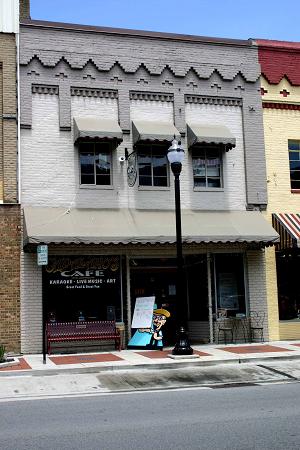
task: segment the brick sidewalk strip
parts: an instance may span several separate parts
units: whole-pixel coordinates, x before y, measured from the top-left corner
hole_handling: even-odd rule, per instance
[[[172,350],[162,350],[164,351],[156,350],[152,350],[148,351],[134,352],[142,356],[144,356],[148,358],[155,359],[168,358],[168,355],[172,353]],[[207,353],[195,350],[194,349],[194,354],[196,354],[200,356],[213,356]]]
[[[73,364],[89,363],[100,362],[124,361],[124,359],[120,357],[110,353],[106,353],[106,354],[79,355],[61,356],[56,356],[48,358],[54,363],[55,365]]]
[[[0,371],[4,371],[21,370],[27,370],[32,369],[30,365],[26,362],[24,358],[19,358],[19,364],[17,365],[8,366],[3,368],[0,368]]]
[[[257,353],[281,352],[287,352],[294,351],[289,349],[288,349],[270,345],[262,345],[258,346],[249,346],[233,347],[221,348],[221,350],[229,352],[238,354]]]

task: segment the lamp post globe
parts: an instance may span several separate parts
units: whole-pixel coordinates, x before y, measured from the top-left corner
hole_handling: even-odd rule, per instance
[[[179,179],[182,168],[182,164],[184,157],[184,150],[181,145],[181,143],[176,140],[174,136],[171,146],[168,150],[167,156],[174,176],[175,198],[176,235],[177,263],[177,275],[176,298],[176,311],[177,333],[177,337],[175,346],[171,353],[174,355],[189,355],[193,354],[193,350],[190,345],[187,332],[186,333],[187,313],[186,291],[185,274],[183,264],[182,239],[181,222],[180,190],[180,179]]]

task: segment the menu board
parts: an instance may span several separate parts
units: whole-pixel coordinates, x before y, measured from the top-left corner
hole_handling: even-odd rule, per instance
[[[136,329],[141,328],[151,328],[152,322],[155,297],[151,296],[152,297],[137,297],[136,300],[132,323],[131,327]]]

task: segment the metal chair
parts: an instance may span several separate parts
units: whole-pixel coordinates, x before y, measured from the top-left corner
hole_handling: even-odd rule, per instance
[[[233,330],[234,328],[233,323],[231,318],[217,318],[216,321],[217,341],[218,345],[219,344],[220,338],[220,334],[224,333],[223,334],[223,341],[226,345],[227,343],[227,336],[231,337],[230,341],[228,342],[233,343],[234,339],[233,338]]]
[[[264,330],[265,316],[265,312],[250,311],[250,338],[252,343],[256,339],[260,339],[261,342],[264,342]]]

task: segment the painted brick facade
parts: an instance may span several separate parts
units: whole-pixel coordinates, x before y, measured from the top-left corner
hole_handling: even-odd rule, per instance
[[[299,76],[300,58],[300,43],[261,40],[257,40],[259,48],[259,59],[262,69],[261,81],[266,159],[268,191],[268,207],[265,215],[271,224],[272,220],[272,213],[300,213],[300,192],[292,192],[291,188],[288,145],[288,140],[300,140],[299,126],[300,122],[300,80]],[[283,333],[283,330],[293,324],[283,324],[279,327],[277,279],[275,253],[275,249],[268,249],[266,263],[268,294],[268,306],[270,326],[270,336],[274,339],[292,338],[294,332],[294,339],[299,338],[300,328],[296,322],[293,332]]]
[[[59,122],[61,130],[71,129],[71,87],[93,89],[114,89],[118,91],[119,113],[120,126],[124,130],[130,130],[130,92],[135,91],[174,94],[174,124],[180,132],[186,132],[185,95],[200,95],[242,99],[242,115],[244,126],[246,197],[247,205],[251,208],[255,205],[265,206],[267,202],[263,134],[260,126],[262,113],[259,95],[259,67],[257,63],[257,48],[249,42],[241,41],[237,45],[224,43],[219,44],[197,41],[191,43],[183,38],[172,39],[146,38],[133,33],[129,38],[123,35],[122,31],[108,32],[97,29],[93,32],[87,31],[75,32],[71,29],[59,30],[50,24],[37,22],[29,22],[21,26],[21,127],[30,128],[32,123],[32,84],[57,86],[59,91]],[[88,53],[92,47],[94,54]]]
[[[107,208],[174,209],[174,190],[172,176],[168,187],[155,189],[136,185],[132,188],[127,185],[126,163],[119,163],[119,157],[133,150],[131,127],[131,120],[147,120],[173,123],[182,135],[182,143],[186,149],[186,125],[188,121],[199,124],[209,123],[226,125],[236,138],[237,147],[223,154],[223,170],[224,188],[217,190],[206,189],[197,191],[193,189],[192,163],[191,152],[187,150],[181,177],[181,207],[199,210],[243,210],[256,208],[265,209],[267,201],[261,102],[256,47],[249,42],[242,41],[238,43],[195,41],[182,37],[172,38],[148,36],[128,31],[113,31],[80,29],[76,31],[67,26],[63,29],[37,22],[26,22],[21,27],[21,89],[22,200],[24,206],[62,206],[66,208]],[[80,187],[78,147],[73,143],[73,118],[88,115],[117,119],[123,131],[123,141],[113,153],[113,185],[108,187]],[[36,255],[24,253],[22,260],[22,352],[41,352],[42,320],[42,273],[36,264]],[[246,251],[249,307],[258,310],[266,308],[266,278],[263,250]],[[49,251],[65,254],[98,254],[107,250],[100,246],[85,249],[56,248]],[[118,251],[126,256],[139,255],[157,257],[166,256],[163,249],[137,250],[127,248]],[[228,245],[226,252],[246,250]],[[190,251],[207,252],[207,245]],[[226,251],[215,245],[212,251]],[[175,248],[169,250],[169,255],[174,256]]]

